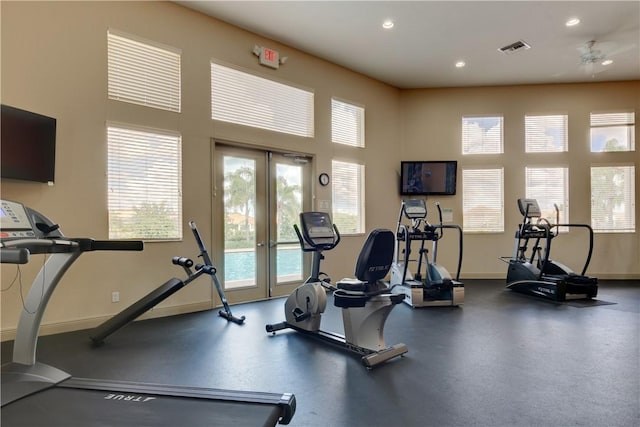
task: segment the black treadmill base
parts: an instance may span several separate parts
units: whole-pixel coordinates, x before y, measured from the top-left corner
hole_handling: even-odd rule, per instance
[[[120,427],[165,426],[230,426],[234,425],[275,426],[280,419],[283,424],[288,423],[295,410],[295,400],[292,395],[281,395],[269,393],[250,393],[218,390],[214,389],[151,385],[110,381],[105,382],[73,378],[60,384],[2,407],[0,414],[2,426],[66,426],[106,426]],[[290,397],[290,405],[283,404]]]

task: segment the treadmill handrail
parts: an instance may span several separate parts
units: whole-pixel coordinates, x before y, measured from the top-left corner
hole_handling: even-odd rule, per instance
[[[101,250],[142,250],[142,242],[136,241],[95,241],[91,239],[59,239],[20,239],[1,242],[4,248],[22,248],[27,249],[33,254],[51,253],[51,255],[42,267],[35,278],[24,303],[24,308],[21,313],[16,332],[13,354],[13,362],[33,366],[36,362],[36,350],[39,330],[44,313],[52,295],[59,282],[69,268],[84,251]],[[28,308],[34,310],[29,312]]]

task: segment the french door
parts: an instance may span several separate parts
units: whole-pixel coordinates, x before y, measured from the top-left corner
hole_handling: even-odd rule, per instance
[[[215,163],[214,190],[214,235],[218,236],[214,249],[218,265],[218,276],[223,284],[227,298],[234,303],[287,295],[310,274],[292,224],[298,223],[299,212],[311,208],[311,167],[310,158],[245,148],[216,144],[214,159]]]

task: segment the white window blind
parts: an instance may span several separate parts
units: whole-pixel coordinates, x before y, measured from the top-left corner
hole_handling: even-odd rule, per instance
[[[352,163],[336,161],[332,161],[332,172],[333,220],[341,234],[348,234],[363,233],[365,229],[364,222],[365,215],[364,208],[364,165]]]
[[[340,101],[336,99],[332,98],[332,142],[358,147],[365,147],[365,109],[359,106]]]
[[[542,212],[542,217],[547,219],[552,224],[557,223],[556,213],[554,204],[559,207],[559,223],[569,223],[569,217],[568,173],[568,168],[559,167],[545,168],[526,167],[526,198],[536,199]]]
[[[498,154],[503,153],[503,116],[482,116],[480,117],[462,117],[462,154]]]
[[[591,168],[591,225],[595,232],[635,232],[635,166],[599,166]]]
[[[525,115],[525,151],[529,153],[537,152],[539,153],[560,152],[564,152],[568,151],[568,115]]]
[[[108,95],[110,99],[132,103],[175,112],[181,112],[181,50],[165,47],[160,47],[151,43],[144,43],[116,33],[111,30],[108,33]]]
[[[144,130],[133,127],[114,126],[110,125],[107,129],[108,145],[108,187],[109,239],[134,239],[155,240],[182,239],[181,151],[181,135],[169,132]]]
[[[491,233],[504,231],[504,201],[503,178],[503,168],[497,169],[463,169],[462,173],[463,183],[463,232]]]
[[[628,112],[608,113],[591,113],[590,118],[591,128],[590,132],[591,140],[591,152],[598,152],[623,151],[635,151],[635,112],[626,111]]]
[[[306,137],[314,137],[314,93],[217,64],[212,61],[211,66],[211,105],[212,119],[284,133]]]

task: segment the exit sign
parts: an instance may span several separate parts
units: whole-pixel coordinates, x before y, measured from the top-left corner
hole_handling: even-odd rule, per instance
[[[263,47],[261,52],[259,56],[260,64],[276,69],[280,68],[279,67],[279,54],[277,51],[264,47]]]

